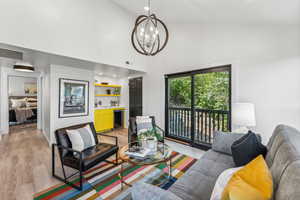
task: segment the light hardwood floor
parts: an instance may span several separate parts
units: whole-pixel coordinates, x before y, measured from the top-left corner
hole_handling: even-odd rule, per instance
[[[0,142],[0,200],[26,200],[32,199],[34,193],[36,193],[48,188],[60,182],[51,176],[51,149],[43,135],[35,126],[27,126],[25,127],[16,127],[12,129],[10,134],[3,136]],[[203,155],[203,151],[173,142],[167,141],[168,144],[175,150],[193,157],[199,158]],[[121,129],[112,132],[108,132],[107,134],[117,136],[119,139],[119,146],[121,147],[127,144],[127,129]],[[60,174],[60,167],[58,157],[57,155],[56,165],[57,173]],[[106,142],[112,142],[111,140],[101,136],[101,139]],[[68,173],[71,173],[70,168]]]
[[[41,132],[37,130],[35,126],[31,127],[16,127],[12,129],[10,134],[3,136],[0,142],[0,184],[1,182],[0,191],[0,200],[28,200],[33,198],[33,194],[41,191],[60,182],[51,177],[51,149]],[[122,146],[127,143],[127,129],[120,129],[106,134],[118,136],[119,140],[119,145]],[[59,163],[57,159],[57,173],[60,173]],[[109,139],[100,138],[110,143]]]

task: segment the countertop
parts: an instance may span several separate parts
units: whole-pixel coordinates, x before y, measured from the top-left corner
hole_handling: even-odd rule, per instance
[[[110,109],[117,110],[125,110],[125,106],[98,106],[100,107],[96,107],[93,109],[98,110]]]

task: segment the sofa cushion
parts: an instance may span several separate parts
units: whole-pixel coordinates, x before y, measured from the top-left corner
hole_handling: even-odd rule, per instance
[[[244,136],[246,134],[240,133],[230,133],[218,131],[217,130],[214,134],[214,140],[212,144],[212,149],[217,152],[223,153],[228,155],[232,155],[231,147],[234,142]],[[257,133],[257,137],[260,142],[261,142],[261,137]]]
[[[275,138],[271,146],[271,148],[268,148],[268,152],[265,159],[266,159],[267,165],[268,163],[269,168],[271,168],[276,154],[279,148],[284,142],[286,138],[287,137],[283,134],[282,134],[279,132]],[[268,146],[270,146],[269,144]]]
[[[231,156],[213,151],[214,150],[209,150],[178,180],[171,186],[169,190],[179,197],[186,200],[209,200],[216,181],[219,175],[225,170],[229,168],[233,168],[235,165]]]
[[[230,155],[232,155],[231,148],[232,144],[237,140],[241,138],[241,137],[245,135],[246,134],[231,133],[227,133],[219,131],[216,131],[214,134],[214,140],[212,144],[212,148],[214,151]]]
[[[282,129],[286,128],[285,127],[284,125],[278,125],[274,130],[271,137],[270,138],[267,144],[267,148],[270,149],[271,149],[272,146],[276,137],[278,134],[279,133],[283,130]]]
[[[300,185],[292,183],[297,179],[298,174],[300,174],[300,168],[294,167],[293,166],[294,172],[290,172],[290,167],[294,165],[295,162],[299,162],[300,158],[300,132],[293,128],[288,126],[280,125],[275,130],[272,136],[268,145],[269,149],[266,159],[271,171],[274,185],[275,197],[280,196],[280,198],[275,198],[276,200],[291,199],[295,198],[281,198],[284,197],[289,197],[290,194],[288,194],[282,189],[287,187],[291,188],[287,191],[296,191]],[[295,177],[292,177],[291,173],[295,173]],[[288,178],[285,177],[290,177],[290,182]],[[285,183],[289,186],[284,186]]]
[[[279,183],[278,188],[275,194],[274,195],[274,199],[279,200],[296,200],[300,199],[300,189],[299,191],[300,185],[300,161],[295,161],[289,165],[283,174]]]
[[[284,125],[278,125],[275,129],[267,145],[268,151],[268,152],[265,159],[269,167],[271,168],[273,161],[278,150],[281,145],[288,140],[292,140],[289,138],[296,138],[300,137],[300,132],[294,128]]]
[[[274,187],[275,191],[278,187],[278,185],[282,176],[285,172],[286,168],[293,162],[300,159],[300,144],[298,147],[293,146],[290,141],[287,140],[287,141],[282,144],[278,149],[274,158],[273,163],[270,169],[273,177],[274,185]],[[300,143],[300,139],[298,142]]]
[[[255,134],[251,132],[248,133],[233,143],[231,147],[233,159],[237,167],[239,167],[247,164],[259,155],[263,155],[263,157],[265,157],[267,152],[267,148],[259,141],[258,140]]]

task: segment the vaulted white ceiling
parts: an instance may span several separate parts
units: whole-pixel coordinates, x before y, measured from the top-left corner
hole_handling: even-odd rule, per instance
[[[151,0],[152,8],[153,12],[156,13],[159,17],[167,22],[190,23],[226,23],[249,24],[300,24],[300,0]],[[147,4],[147,0],[111,0],[115,3],[127,10],[137,15],[145,13],[144,8]]]

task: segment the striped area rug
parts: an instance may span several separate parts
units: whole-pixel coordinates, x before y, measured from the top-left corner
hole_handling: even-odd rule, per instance
[[[34,200],[63,199],[73,200],[77,199],[81,200],[86,199],[91,200],[98,199],[96,200],[112,199],[118,196],[122,192],[121,188],[120,179],[118,175],[121,166],[116,166],[103,162],[96,167],[84,173],[85,178],[82,192],[79,191],[65,184],[56,185],[34,195]],[[191,157],[174,152],[172,154],[172,178],[167,178],[168,170],[167,164],[161,164],[149,166],[133,166],[129,164],[123,164],[125,171],[123,172],[124,180],[128,183],[132,184],[138,181],[142,181],[151,184],[156,185],[166,190],[190,168],[197,160]],[[78,178],[72,181],[78,184]],[[124,185],[123,192],[128,187]]]

